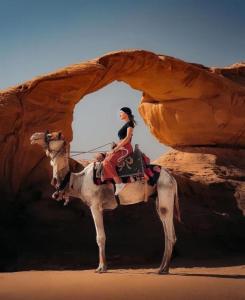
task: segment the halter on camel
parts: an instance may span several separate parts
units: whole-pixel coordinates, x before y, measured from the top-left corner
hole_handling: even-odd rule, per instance
[[[69,161],[68,163],[69,155],[68,146],[64,138],[63,133],[59,132],[56,134],[52,133],[52,134],[47,130],[44,137],[46,154],[51,160],[51,165],[54,166],[54,160],[61,154],[67,154],[66,156],[67,162],[66,167],[65,165],[63,169],[58,170],[58,171],[55,177],[53,176],[51,184],[56,188],[56,192],[51,196],[56,199],[59,197],[59,193],[63,191],[69,182],[71,172],[69,166]],[[59,148],[53,149],[52,150],[52,145],[49,144],[53,141],[61,141],[61,144]]]
[[[99,251],[99,264],[96,272],[106,272],[107,268],[105,249],[106,236],[104,228],[103,213],[105,209],[113,210],[118,206],[115,197],[113,189],[109,186],[105,185],[95,185],[93,178],[94,167],[92,163],[77,174],[71,172],[72,180],[71,178],[72,186],[64,189],[64,197],[69,196],[80,198],[83,203],[89,207],[94,221],[96,232],[96,239]],[[159,269],[159,273],[164,274],[168,274],[173,247],[176,241],[173,219],[175,216],[180,222],[180,215],[178,201],[178,196],[177,183],[173,176],[165,169],[161,167],[160,175],[156,184],[155,188],[149,187],[149,195],[153,195],[156,188],[157,194],[155,200],[158,215],[161,221],[163,226],[165,243],[162,261]],[[56,132],[50,133],[39,132],[32,135],[30,139],[32,144],[38,144],[46,150],[46,155],[50,157],[53,164],[53,177],[57,177],[59,186],[65,176],[70,170],[69,166],[67,146],[61,134]],[[144,201],[143,197],[144,193],[142,184],[146,185],[148,183],[136,181],[129,184],[128,188],[121,192],[120,197],[125,200],[123,205],[128,205],[133,204],[132,197],[135,203]],[[177,214],[173,213],[176,208]]]

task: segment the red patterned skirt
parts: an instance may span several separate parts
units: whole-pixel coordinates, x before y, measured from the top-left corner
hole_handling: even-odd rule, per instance
[[[107,154],[104,160],[103,161],[103,172],[102,181],[109,179],[114,179],[112,178],[118,176],[116,169],[117,164],[122,160],[133,152],[133,148],[131,144],[132,143],[127,143],[127,144],[123,146],[116,152],[111,154]]]

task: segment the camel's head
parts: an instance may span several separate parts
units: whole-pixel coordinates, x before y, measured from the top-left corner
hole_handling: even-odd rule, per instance
[[[51,184],[55,186],[59,186],[64,177],[64,176],[69,168],[69,164],[67,160],[67,151],[66,142],[63,135],[61,131],[55,132],[51,132],[47,131],[45,132],[38,132],[33,134],[30,138],[31,144],[37,144],[43,147],[45,151],[47,156],[51,158],[50,162],[53,168],[53,176]]]
[[[45,132],[37,132],[33,134],[30,138],[30,139],[31,144],[37,144],[43,147],[44,149],[49,151],[50,152],[55,151],[59,151],[63,146],[65,142],[64,136],[61,131],[55,132],[51,132],[47,131]]]

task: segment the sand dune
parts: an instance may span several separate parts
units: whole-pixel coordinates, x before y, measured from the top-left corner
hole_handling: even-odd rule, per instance
[[[106,300],[122,300],[126,299],[155,300],[161,299],[172,300],[178,299],[185,300],[196,299],[200,300],[204,299],[241,300],[245,300],[245,265],[240,266],[207,268],[202,267],[186,268],[171,268],[171,275],[165,275],[161,276],[156,273],[157,269],[125,269],[111,270],[103,274],[96,274],[93,270],[77,271],[26,271],[0,274],[0,300],[42,300],[69,299],[73,300],[80,299],[93,300],[97,299]]]

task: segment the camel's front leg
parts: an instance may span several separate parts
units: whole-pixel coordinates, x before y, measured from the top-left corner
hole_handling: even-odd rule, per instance
[[[106,259],[105,254],[105,244],[106,238],[104,229],[103,218],[103,212],[102,208],[101,208],[96,205],[91,207],[91,210],[94,221],[95,226],[96,230],[96,238],[99,249],[99,265],[97,269],[96,268],[96,272],[102,273],[107,271]]]

